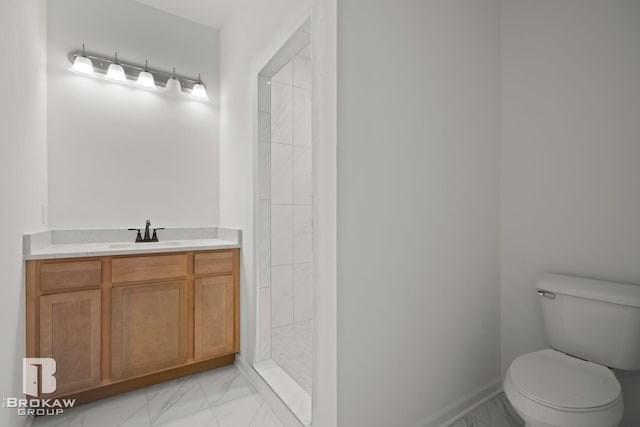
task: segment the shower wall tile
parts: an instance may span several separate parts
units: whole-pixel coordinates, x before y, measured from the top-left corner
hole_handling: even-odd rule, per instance
[[[297,205],[312,205],[312,174],[311,169],[312,165],[311,148],[299,147],[293,146],[293,203]]]
[[[295,264],[312,262],[312,206],[301,206],[297,205],[293,207],[293,261]]]
[[[294,58],[293,63],[293,84],[294,86],[310,90],[312,86],[312,78],[311,59],[305,56],[299,54]]]
[[[258,361],[267,360],[271,358],[271,292],[271,288],[263,288],[258,291],[259,328],[258,333]]]
[[[313,263],[304,263],[302,264],[294,264],[293,271],[294,297],[294,322],[299,322],[313,319],[313,290],[312,286],[313,282]]]
[[[270,113],[271,109],[271,87],[269,83],[269,79],[265,77],[259,76],[258,81],[258,107],[259,111]]]
[[[259,265],[258,274],[258,279],[259,287],[269,287],[271,274],[270,270],[271,266],[271,202],[268,200],[259,200],[259,222],[258,227],[259,231],[258,248],[258,261]]]
[[[272,203],[271,210],[271,263],[272,267],[277,265],[292,264],[293,260],[293,206],[289,205],[277,205]],[[273,270],[272,268],[271,281],[273,286]]]
[[[293,87],[293,109],[294,113],[293,122],[293,144],[298,146],[311,147],[312,127],[312,113],[311,92],[310,90]]]
[[[271,143],[271,157],[270,192],[272,203],[277,204],[291,204],[293,199],[293,163],[292,146],[278,143]]]
[[[290,85],[294,84],[293,83],[293,63],[290,61],[284,66],[272,77],[272,81],[274,81]]]
[[[272,327],[288,325],[293,322],[293,265],[288,265],[272,266],[272,282],[271,291],[272,311],[271,315],[272,321]]]
[[[271,86],[271,138],[272,142],[276,142],[284,144],[292,144],[293,120],[293,86],[272,81]]]
[[[258,122],[259,124],[259,195],[260,199],[271,199],[271,151],[270,122],[270,113],[259,112]]]

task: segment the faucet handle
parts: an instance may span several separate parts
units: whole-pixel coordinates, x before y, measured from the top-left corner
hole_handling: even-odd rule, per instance
[[[154,228],[153,230],[153,234],[151,238],[151,242],[157,242],[159,241],[157,235],[156,231],[159,230],[163,230],[166,228]]]
[[[139,242],[143,242],[143,240],[141,234],[141,229],[133,228],[129,228],[128,231],[137,231],[137,234],[135,242],[137,243]]]

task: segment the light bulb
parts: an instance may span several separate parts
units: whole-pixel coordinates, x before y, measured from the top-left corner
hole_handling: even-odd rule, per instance
[[[180,95],[182,92],[180,81],[178,79],[172,77],[172,78],[168,79],[167,83],[166,84],[165,91],[173,95]]]
[[[193,86],[193,88],[190,97],[197,100],[208,101],[209,99],[207,95],[206,89],[203,84],[198,83]]]
[[[200,74],[199,73],[197,83],[193,85],[192,91],[190,95],[191,98],[198,100],[204,101],[208,101],[209,99],[207,95],[206,89],[204,85],[202,83]]]
[[[142,71],[139,75],[136,84],[141,87],[146,89],[153,90],[157,90],[154,79],[153,75],[150,72],[146,71]]]
[[[95,76],[93,65],[90,59],[86,57],[81,56],[77,56],[74,61],[73,65],[69,69],[69,71],[79,74],[84,75]]]
[[[175,67],[173,69],[172,77],[167,80],[165,87],[165,92],[173,96],[177,96],[182,95],[182,90],[180,81],[176,78]]]
[[[126,76],[124,70],[122,66],[118,64],[110,64],[105,78],[118,82],[127,82]]]
[[[82,54],[75,57],[73,65],[69,69],[69,71],[79,74],[84,75],[95,76],[95,74],[92,62],[90,58],[86,57],[85,50],[85,46],[83,43]]]
[[[128,82],[123,68],[118,62],[117,55],[117,51],[115,54],[115,59],[113,63],[109,65],[106,76],[105,77],[106,79],[118,82]]]
[[[136,84],[141,87],[150,90],[157,90],[157,89],[153,75],[148,71],[148,63],[145,59],[145,65],[144,70],[140,72]]]

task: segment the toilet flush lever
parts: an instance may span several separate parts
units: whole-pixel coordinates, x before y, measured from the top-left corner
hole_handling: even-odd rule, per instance
[[[555,299],[556,297],[556,295],[552,292],[544,290],[537,290],[537,294],[543,297],[551,299]]]

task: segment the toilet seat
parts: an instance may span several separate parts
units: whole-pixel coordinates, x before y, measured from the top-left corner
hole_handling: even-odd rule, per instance
[[[588,412],[601,411],[617,404],[621,393],[621,387],[614,375],[608,368],[597,364],[572,357],[555,350],[548,349],[532,353],[525,354],[514,360],[509,369],[509,379],[515,390],[527,398],[543,406],[566,412]]]

